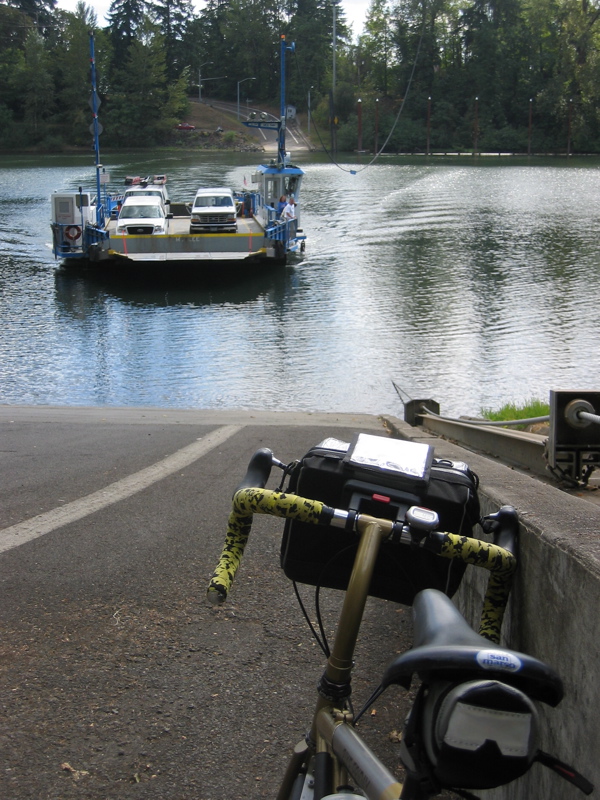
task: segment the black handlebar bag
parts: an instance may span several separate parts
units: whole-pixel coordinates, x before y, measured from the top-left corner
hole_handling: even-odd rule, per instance
[[[350,444],[330,437],[309,450],[292,470],[286,491],[323,502],[330,506],[403,522],[407,509],[415,505],[432,509],[439,514],[441,531],[471,536],[473,526],[481,519],[477,493],[478,479],[465,463],[434,458],[433,448],[427,445],[360,433]],[[358,545],[358,534],[336,528],[286,520],[281,548],[281,565],[287,577],[299,583],[343,590],[347,588]],[[387,539],[382,544],[370,588],[369,595],[411,606],[416,594],[424,588],[436,588],[451,596],[456,592],[466,568],[465,562],[445,559],[427,551]]]

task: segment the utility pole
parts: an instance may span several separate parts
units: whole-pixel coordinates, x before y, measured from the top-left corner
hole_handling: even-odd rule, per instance
[[[332,87],[330,95],[330,124],[331,146],[331,150],[334,155],[337,151],[337,146],[336,129],[337,121],[335,113],[335,98],[336,76],[336,42],[337,38],[336,29],[336,8],[334,4],[333,9],[333,32],[332,36],[333,40],[332,45],[333,56],[332,79]]]
[[[209,64],[213,64],[213,62],[211,61],[207,61],[200,65],[199,70],[199,103],[203,102],[202,101],[201,93],[202,87],[201,71],[202,67]]]

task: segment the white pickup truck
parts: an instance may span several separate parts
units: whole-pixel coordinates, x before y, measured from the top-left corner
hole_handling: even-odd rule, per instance
[[[166,212],[165,207],[161,199],[155,196],[135,196],[125,198],[116,223],[116,235],[145,235],[164,234],[168,233],[168,222],[172,215]]]
[[[201,188],[196,194],[191,211],[190,226],[190,233],[205,232],[237,232],[236,206],[232,191],[227,188]]]

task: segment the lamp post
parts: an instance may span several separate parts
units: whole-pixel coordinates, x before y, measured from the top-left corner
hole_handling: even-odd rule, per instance
[[[360,154],[362,151],[362,101],[359,97],[357,104],[358,131],[357,150]]]
[[[430,138],[431,116],[431,98],[429,95],[428,99],[427,110],[427,125],[426,148],[426,153],[428,157],[430,154]]]
[[[239,121],[240,115],[240,84],[248,80],[256,80],[256,78],[254,77],[250,77],[241,80],[237,82],[237,118]]]
[[[308,134],[310,137],[311,125],[311,91],[314,87],[315,86],[311,86],[308,91]]]
[[[201,90],[202,86],[201,77],[201,71],[202,67],[209,64],[213,64],[213,62],[212,61],[209,61],[205,62],[199,66],[199,104],[201,101]]]

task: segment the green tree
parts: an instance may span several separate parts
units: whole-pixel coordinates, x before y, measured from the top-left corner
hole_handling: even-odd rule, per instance
[[[90,108],[83,100],[91,95],[90,74],[90,47],[89,34],[97,25],[96,14],[91,7],[80,1],[77,5],[75,13],[68,15],[60,43],[56,47],[53,56],[56,88],[57,112],[55,116],[57,128],[65,140],[72,144],[85,145],[90,139],[89,127],[92,119]]]
[[[56,4],[56,0],[8,0],[7,5],[17,9],[22,12],[34,22],[39,32],[43,32],[47,28],[52,28],[53,14]]]
[[[147,16],[138,27],[136,37],[131,43],[121,66],[114,72],[104,126],[106,141],[117,145],[146,147],[160,143],[173,121],[168,115],[170,110],[164,41],[156,25]]]
[[[230,0],[224,20],[224,29],[227,49],[231,56],[229,63],[233,65],[227,72],[228,79],[225,85],[229,87],[230,96],[236,97],[238,81],[254,77],[256,81],[245,81],[240,90],[246,97],[251,96],[274,102],[278,100],[279,52],[279,35],[283,26],[279,7],[276,0],[263,0],[259,3],[254,0]]]
[[[389,22],[391,10],[386,0],[372,0],[367,15],[365,26],[365,32],[359,41],[357,56],[363,68],[361,71],[368,74],[370,86],[377,92],[387,96],[389,89],[389,71],[394,57]]]
[[[18,83],[15,79],[16,73],[23,61],[25,44],[28,34],[34,30],[33,23],[25,13],[14,8],[0,5],[0,144],[4,147],[17,146],[20,136],[17,122],[24,112],[23,100]]]
[[[309,89],[316,106],[316,100],[322,93],[328,93],[332,85],[333,49],[333,20],[335,7],[336,25],[336,72],[348,46],[349,32],[340,3],[327,0],[297,0],[289,9],[288,39],[296,44],[295,54],[289,59],[288,80],[288,90],[291,101],[303,110],[307,106]]]
[[[147,0],[112,0],[108,13],[109,29],[114,50],[115,66],[124,58],[130,46],[143,27],[148,8]]]
[[[167,70],[169,79],[174,80],[181,74],[184,68],[190,65],[191,55],[186,34],[189,25],[193,17],[193,11],[191,0],[156,0],[151,7],[152,16],[158,23],[165,42],[167,61]]]
[[[43,38],[37,32],[32,30],[28,33],[24,46],[14,70],[14,84],[17,94],[21,99],[23,120],[26,126],[24,132],[24,141],[34,144],[42,141],[48,133],[48,120],[52,112],[54,101],[54,87],[49,65],[49,60]]]
[[[212,94],[221,92],[221,82],[214,81],[213,78],[225,75],[229,71],[224,67],[231,62],[232,54],[228,48],[228,44],[225,33],[227,28],[226,19],[228,12],[228,4],[219,0],[208,0],[199,16],[191,21],[187,28],[186,39],[191,56],[190,63],[194,76],[202,76],[210,78],[202,88],[202,97],[208,97]]]

